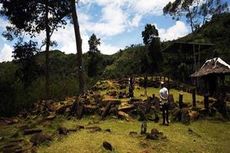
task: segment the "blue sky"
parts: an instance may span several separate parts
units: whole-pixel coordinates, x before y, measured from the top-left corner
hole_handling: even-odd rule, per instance
[[[180,37],[184,36],[190,32],[190,28],[185,21],[174,21],[171,17],[163,15],[162,9],[168,2],[174,0],[80,0],[78,7],[78,11],[81,33],[83,41],[83,50],[84,52],[88,51],[88,40],[91,34],[95,33],[97,37],[101,38],[101,44],[99,48],[103,54],[112,54],[123,48],[132,44],[137,44],[142,43],[141,33],[144,29],[144,26],[148,23],[156,25],[160,35],[162,41],[176,39]],[[68,24],[64,29],[59,29],[59,31],[55,32],[51,39],[57,41],[58,45],[56,48],[67,53],[75,53],[76,49],[74,41],[75,41],[72,24]],[[0,62],[3,61],[11,60],[12,52],[13,48],[13,44],[4,39],[1,35],[0,38]],[[5,26],[9,24],[6,20],[0,18],[0,32],[1,34]],[[36,40],[40,41],[45,38],[44,32],[37,36]]]

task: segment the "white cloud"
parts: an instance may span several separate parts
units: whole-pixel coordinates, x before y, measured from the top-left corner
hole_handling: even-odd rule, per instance
[[[130,30],[130,28],[137,28],[143,17],[144,16],[148,14],[155,15],[161,15],[163,14],[162,10],[165,5],[169,2],[174,0],[148,0],[150,1],[142,0],[83,0],[81,1],[80,2],[80,6],[85,6],[90,5],[88,6],[97,5],[101,7],[101,9],[100,16],[98,21],[91,21],[91,19],[87,12],[83,13],[81,13],[85,11],[84,10],[79,14],[80,18],[81,26],[86,30],[86,32],[96,33],[100,37],[105,37],[114,36]],[[83,20],[82,22],[81,20],[82,18]]]
[[[138,27],[140,22],[142,18],[142,16],[138,14],[134,16],[129,24],[131,27]]]
[[[11,61],[12,59],[12,54],[13,48],[7,44],[4,44],[3,48],[0,50],[0,62],[7,61]]]
[[[57,48],[64,52],[68,54],[71,53],[76,53],[76,48],[74,32],[73,26],[72,24],[68,24],[65,28],[66,29],[60,29],[54,33],[51,39],[57,41],[58,45]],[[120,49],[119,47],[108,44],[102,41],[101,42],[101,46],[100,44],[99,49],[102,53],[107,54],[112,54],[119,50]],[[89,49],[88,43],[89,37],[89,36],[86,32],[84,27],[80,29],[81,31],[82,43],[82,47],[83,53],[87,52]]]
[[[166,29],[159,28],[159,35],[162,41],[171,40],[172,40],[182,37],[186,35],[190,32],[188,25],[187,27],[185,23],[181,21],[177,21],[173,26]]]
[[[135,0],[133,4],[134,9],[139,13],[144,14],[161,15],[163,14],[163,10],[162,12],[164,6],[171,1],[174,1],[172,0],[147,0],[149,1],[143,0]]]
[[[101,52],[105,54],[110,55],[116,53],[118,50],[119,52],[119,49],[123,48],[121,47],[115,46],[108,44],[102,42],[100,46],[98,47]]]

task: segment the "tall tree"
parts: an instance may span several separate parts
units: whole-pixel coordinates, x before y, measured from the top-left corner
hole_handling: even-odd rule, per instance
[[[145,29],[146,30],[142,31],[142,35],[144,44],[147,45],[151,44],[153,39],[159,36],[158,31],[155,26],[150,24],[146,24]]]
[[[100,52],[98,48],[98,45],[100,45],[100,38],[97,38],[95,34],[92,34],[88,41],[89,46],[89,50],[88,55],[89,55],[88,68],[88,76],[91,77],[96,76],[98,75],[99,63],[101,59],[102,61],[101,55],[100,57]]]
[[[13,26],[7,27],[7,32],[2,34],[10,40],[16,37],[21,37],[24,33],[28,33],[32,38],[42,31],[46,31],[46,38],[43,45],[46,45],[46,60],[45,64],[46,66],[45,70],[46,84],[46,98],[49,99],[49,48],[51,43],[50,39],[52,34],[58,28],[66,24],[65,17],[69,14],[70,10],[69,4],[69,0],[58,1],[52,0],[44,0],[46,1],[38,0],[1,0],[3,8],[0,13],[8,18]]]
[[[19,68],[16,73],[19,78],[22,82],[24,86],[24,88],[27,88],[38,75],[39,73],[39,69],[37,64],[36,63],[34,54],[35,55],[38,51],[37,47],[36,49],[37,43],[32,41],[27,42],[29,43],[20,41],[19,42],[15,44],[13,53],[14,61],[19,67]]]
[[[79,85],[79,94],[82,94],[84,91],[84,86],[85,86],[83,73],[82,56],[82,41],[80,33],[80,29],[79,25],[77,12],[76,7],[76,1],[78,4],[78,0],[77,1],[73,0],[70,0],[71,8],[72,21],[73,21],[75,35],[77,51],[77,63],[78,67],[77,71],[78,69]]]
[[[89,51],[92,52],[99,52],[98,48],[99,47],[97,46],[101,44],[100,39],[101,38],[97,38],[95,34],[92,34],[90,37],[88,42],[89,46]]]
[[[160,50],[161,50],[160,44],[160,40],[159,36],[158,31],[154,25],[148,24],[147,24],[144,31],[142,31],[142,35],[144,44],[147,46],[148,50],[149,66],[148,65],[150,73],[159,72],[160,68],[160,64],[162,60],[162,55]]]

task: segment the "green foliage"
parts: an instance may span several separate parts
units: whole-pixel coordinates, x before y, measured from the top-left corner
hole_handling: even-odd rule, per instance
[[[13,115],[25,109],[28,109],[33,106],[33,103],[37,101],[45,98],[45,73],[41,71],[41,72],[37,77],[32,79],[29,85],[25,89],[24,82],[18,77],[17,72],[21,69],[20,65],[13,62],[0,63],[0,116],[8,116]],[[77,78],[76,65],[76,55],[73,54],[67,55],[59,51],[51,51],[50,54],[50,98],[58,100],[62,100],[68,96],[75,96],[79,91],[78,85],[79,83]],[[35,62],[42,70],[45,66],[45,54],[46,53],[42,52],[35,55]],[[89,78],[85,73],[84,77],[87,83],[86,86],[86,90],[94,85],[98,78]]]
[[[38,76],[39,72],[39,68],[35,61],[35,59],[34,57],[37,52],[37,50],[36,45],[38,44],[32,41],[29,41],[27,44],[26,41],[23,45],[21,42],[18,42],[14,47],[13,56],[15,60],[14,61],[19,67],[19,68],[16,73],[16,74],[18,77],[23,83],[25,88],[29,86],[32,81]]]
[[[4,34],[7,38],[12,39],[16,36],[16,37],[21,36],[22,32],[26,32],[30,34],[32,38],[33,37],[35,36],[35,33],[39,33],[44,30],[46,29],[45,20],[46,22],[46,16],[45,11],[46,1],[34,0],[2,0],[1,3],[2,4],[2,8],[0,12],[0,15],[5,16],[6,16],[9,21],[10,21],[12,25],[7,27],[7,31]],[[66,18],[63,17],[66,17],[70,12],[70,4],[69,0],[55,1],[57,0],[49,0],[48,4],[49,10],[49,19],[48,23],[50,30],[51,33],[58,28],[62,26],[67,24],[66,22]]]
[[[154,38],[157,37],[158,37],[158,31],[154,25],[149,24],[148,23],[145,27],[144,31],[142,31],[142,35],[144,44],[147,45],[151,44],[152,43]]]
[[[189,24],[191,28],[192,32],[193,32],[199,28],[200,26],[201,25],[210,20],[210,17],[216,14],[220,14],[224,12],[228,12],[229,11],[228,2],[224,2],[223,0],[208,0],[204,1],[198,0],[176,0],[173,2],[169,2],[163,9],[164,14],[168,14],[174,18],[172,19],[179,20],[182,16],[186,17],[187,21]]]
[[[92,34],[88,42],[89,46],[89,51],[92,52],[99,52],[98,47],[96,46],[100,45],[100,38],[97,38],[95,34]]]
[[[127,48],[124,50],[119,52],[114,55],[115,59],[112,65],[107,66],[104,73],[103,72],[103,76],[108,77],[112,77],[112,78],[124,76],[134,74],[141,74],[144,70],[148,68],[147,66],[146,68],[146,61],[147,53],[146,48],[145,46],[137,45],[136,46],[132,46]]]

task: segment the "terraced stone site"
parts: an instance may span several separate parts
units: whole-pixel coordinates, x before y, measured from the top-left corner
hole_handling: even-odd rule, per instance
[[[169,126],[161,125],[162,121],[161,112],[158,108],[159,96],[159,88],[153,87],[148,87],[147,90],[148,97],[144,96],[144,89],[140,84],[142,77],[137,77],[135,83],[134,98],[130,99],[128,96],[128,81],[126,78],[121,80],[107,80],[98,82],[92,89],[88,91],[78,99],[79,103],[75,103],[75,97],[70,97],[63,101],[42,101],[37,103],[31,111],[21,113],[17,117],[9,118],[1,118],[0,123],[0,152],[29,152],[54,153],[73,152],[96,153],[114,152],[119,153],[143,153],[166,152],[184,152],[213,153],[217,152],[226,153],[230,152],[229,146],[230,132],[230,122],[224,119],[218,111],[213,112],[210,110],[216,110],[210,102],[210,109],[209,113],[205,113],[203,109],[203,96],[196,95],[197,103],[197,107],[192,109],[192,94],[184,90],[183,97],[184,106],[182,111],[178,108],[179,94],[183,90],[170,89],[171,101],[172,107],[170,111],[170,122]],[[147,132],[141,135],[141,127],[144,122],[147,123]],[[178,112],[184,114],[185,118],[178,120]],[[158,85],[159,81],[152,81],[152,85]],[[147,118],[147,122],[142,120],[143,114]],[[160,119],[155,119],[157,115]],[[173,81],[170,85],[173,86]]]

